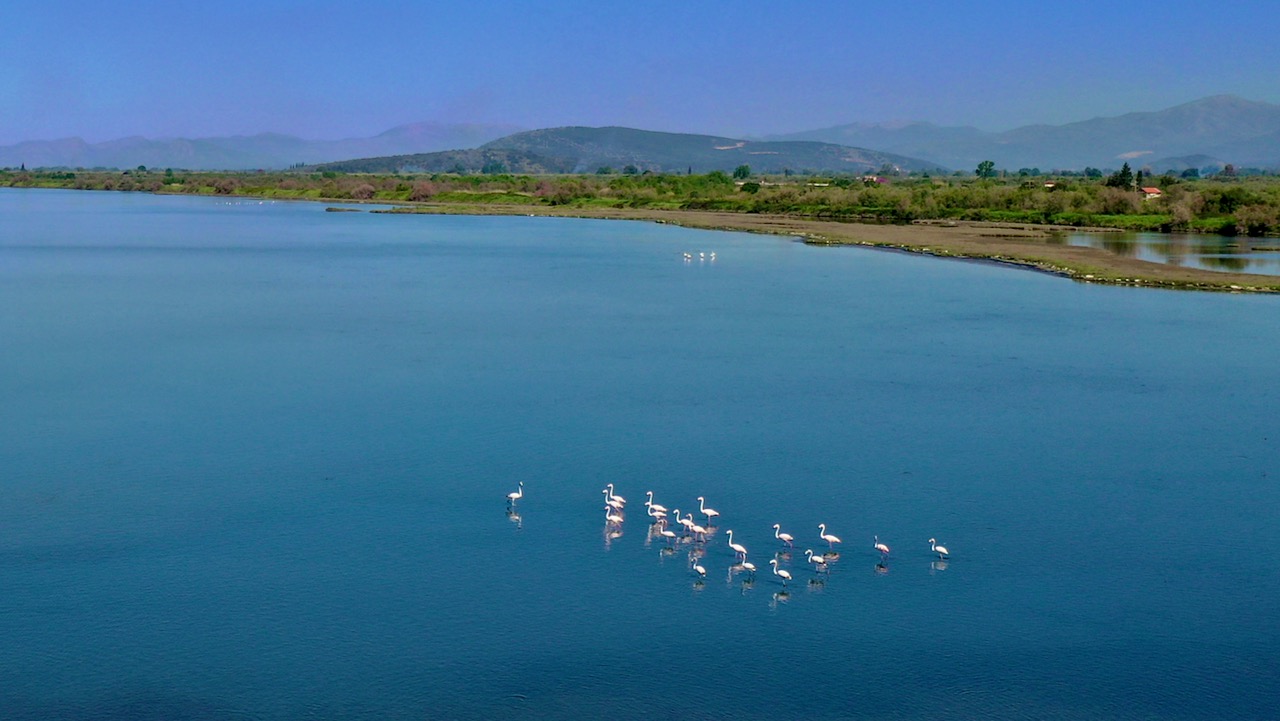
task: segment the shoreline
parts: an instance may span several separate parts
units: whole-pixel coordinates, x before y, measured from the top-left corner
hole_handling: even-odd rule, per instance
[[[1117,232],[1113,229],[1083,229],[1075,227],[965,221],[926,221],[900,225],[817,220],[791,216],[746,214],[710,211],[601,208],[527,205],[496,206],[430,202],[369,212],[392,215],[420,215],[537,216],[594,219],[641,220],[697,229],[748,232],[799,238],[804,244],[833,246],[844,245],[895,251],[946,259],[977,261],[1050,274],[1084,283],[1165,289],[1236,293],[1280,294],[1280,276],[1224,272],[1187,268],[1117,256],[1100,249],[1048,242],[1056,232]]]
[[[807,218],[798,216],[693,210],[441,202],[414,202],[328,198],[284,198],[261,195],[200,196],[160,191],[143,191],[155,195],[232,198],[351,205],[377,205],[390,207],[363,212],[392,215],[535,216],[591,219],[647,221],[697,229],[756,233],[796,238],[807,245],[850,246],[909,253],[944,259],[975,261],[1049,274],[1083,283],[1174,290],[1261,294],[1280,294],[1280,276],[1201,270],[1118,256],[1101,249],[1049,242],[1055,234],[1066,232],[1120,233],[1119,229],[975,221],[922,220],[906,224],[876,223]]]

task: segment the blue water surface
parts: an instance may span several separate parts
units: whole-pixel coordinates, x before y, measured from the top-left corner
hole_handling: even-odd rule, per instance
[[[518,217],[433,217],[324,212],[323,206],[91,192],[0,190],[0,718],[21,720],[552,719],[1275,719],[1280,708],[1280,452],[1280,299],[1107,287],[996,266],[853,248],[814,248],[783,238],[627,222]],[[695,497],[721,512],[709,541],[668,543],[649,534],[644,498],[703,517]],[[817,524],[843,539],[825,575],[808,569],[803,550],[824,551]],[[628,502],[621,527],[605,526],[603,486],[611,481]],[[729,528],[761,571],[730,575]],[[798,539],[791,553],[772,537],[774,522]],[[504,498],[521,480],[526,493],[510,514]],[[771,558],[794,575],[786,587],[768,569]],[[929,550],[932,536],[952,551],[945,563]],[[887,560],[872,549],[873,534],[893,547]]]

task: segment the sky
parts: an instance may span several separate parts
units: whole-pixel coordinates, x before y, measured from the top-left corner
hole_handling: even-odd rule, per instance
[[[93,143],[128,136],[199,137],[277,132],[315,139],[362,138],[410,122],[507,124],[527,128],[569,125],[622,125],[647,129],[738,136],[800,131],[848,123],[908,119],[994,130],[1159,109],[1220,93],[1280,104],[1280,2],[1203,2],[1128,0],[1055,2],[950,0],[809,2],[700,0],[629,2],[550,0],[514,2],[307,2],[257,1],[107,3],[52,0],[0,3],[0,144],[78,136]]]

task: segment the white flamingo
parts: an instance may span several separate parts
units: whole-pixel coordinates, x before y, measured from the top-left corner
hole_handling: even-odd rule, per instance
[[[606,514],[606,523],[614,525],[620,525],[624,522],[624,517],[615,513],[612,508],[607,507],[605,508]]]
[[[667,513],[666,515],[665,509],[660,510],[656,510],[653,506],[649,506],[646,510],[647,514],[656,522],[660,522],[665,520]]]
[[[617,511],[623,511],[623,504],[612,497],[608,488],[602,489],[605,498],[606,505]]]
[[[697,563],[695,558],[692,554],[690,557],[690,562],[692,570],[703,580],[706,576],[706,569],[702,565]]]
[[[947,548],[936,544],[936,539],[930,537],[929,542],[931,545],[931,550],[939,555],[940,560],[949,557],[949,552]]]
[[[827,533],[825,524],[819,524],[820,534],[820,538],[829,543],[829,548],[833,548],[835,543],[840,543],[841,539],[834,535]]]
[[[873,548],[883,556],[887,557],[890,553],[890,548],[886,544],[879,542],[878,535],[873,537]]]
[[[814,564],[814,568],[815,572],[829,572],[829,567],[825,558],[820,555],[815,555],[811,549],[806,549],[805,553],[809,562]]]
[[[610,499],[615,501],[621,504],[625,505],[626,499],[614,493],[614,483],[609,483],[606,487],[608,494]]]
[[[517,500],[521,499],[523,496],[523,481],[518,482],[518,487],[517,491],[507,494],[507,504],[514,506]]]
[[[736,554],[741,556],[745,560],[747,549],[742,545],[733,542],[733,530],[731,529],[726,531],[729,538],[729,545],[731,549],[735,551]]]
[[[791,534],[780,532],[780,524],[774,523],[773,527],[775,531],[775,537],[783,542],[786,546],[791,547],[793,546],[793,537]]]
[[[770,564],[772,566],[772,570],[775,575],[781,578],[784,586],[791,580],[792,576],[787,570],[778,568],[777,565],[778,562],[776,558],[775,559],[771,559]]]
[[[697,524],[689,525],[689,531],[700,541],[705,542],[706,539],[707,529]]]
[[[666,512],[669,510],[663,506],[653,502],[653,494],[652,490],[647,492],[648,499],[645,505],[650,507],[652,510],[660,512]]]
[[[706,516],[708,525],[711,525],[715,518],[721,514],[718,511],[704,506],[705,502],[703,497],[698,497],[697,499],[700,504],[700,512]]]
[[[673,542],[676,538],[676,534],[667,528],[663,525],[658,532],[660,536],[661,536],[669,543]]]
[[[694,525],[692,521],[692,514],[687,514],[688,518],[682,517],[679,509],[675,509],[673,513],[677,520],[685,529],[687,533],[692,525]]]

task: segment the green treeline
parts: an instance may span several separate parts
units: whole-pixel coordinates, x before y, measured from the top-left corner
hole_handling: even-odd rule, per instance
[[[0,186],[90,189],[292,199],[371,201],[393,203],[495,204],[704,210],[780,214],[828,219],[903,222],[918,220],[965,220],[1108,227],[1143,230],[1280,236],[1280,178],[1264,176],[1195,178],[1164,176],[1144,178],[1141,184],[1161,190],[1159,197],[1149,198],[1128,179],[1079,176],[957,177],[751,177],[744,165],[732,176],[719,171],[701,175],[598,172],[590,175],[431,174],[391,175],[291,172],[218,173],[138,170],[53,172],[0,170]]]

